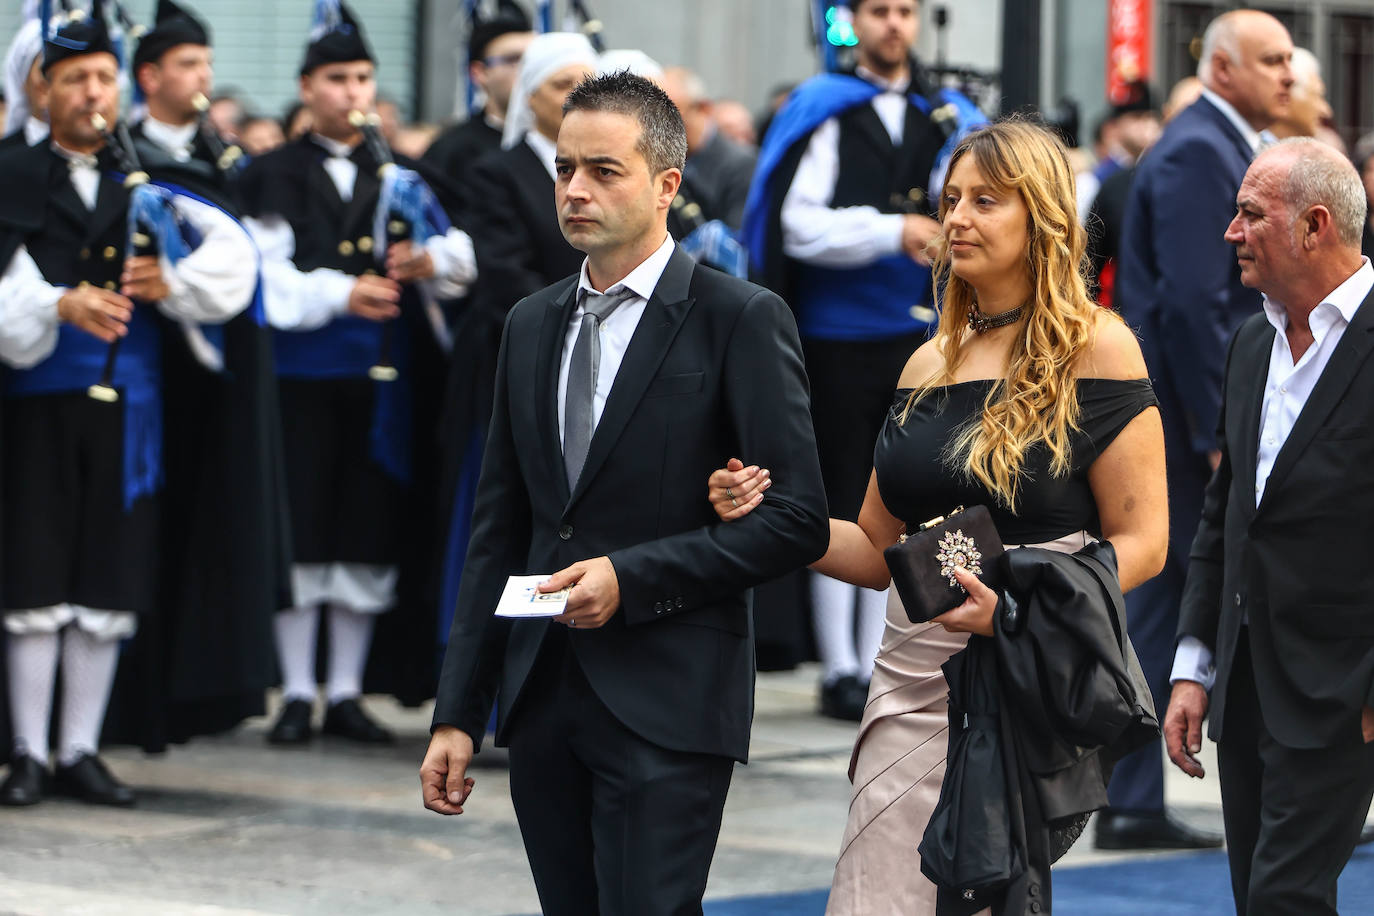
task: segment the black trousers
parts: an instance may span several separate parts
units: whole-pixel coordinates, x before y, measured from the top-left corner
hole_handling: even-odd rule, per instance
[[[96,609],[144,613],[151,611],[157,585],[159,514],[157,494],[139,498],[127,510],[124,505],[124,403],[108,404],[90,399],[83,391],[12,398],[3,401],[3,527],[3,608],[24,611],[68,602]]]
[[[405,510],[405,487],[386,473],[372,458],[370,440],[376,383],[365,379],[280,380],[283,441],[294,563],[346,563],[391,564],[399,561]]]
[[[1354,849],[1374,793],[1374,743],[1358,744],[1358,731],[1351,743],[1319,749],[1293,749],[1278,744],[1266,729],[1256,699],[1253,670],[1246,632],[1243,628],[1229,683],[1223,735],[1218,751],[1223,810],[1233,891],[1238,916],[1316,916],[1337,914],[1337,881]]]
[[[624,727],[596,696],[568,644],[569,636],[561,627],[554,624],[510,726],[509,749],[511,794],[544,916],[641,916],[699,914],[734,764],[730,758],[668,750],[648,742]]]

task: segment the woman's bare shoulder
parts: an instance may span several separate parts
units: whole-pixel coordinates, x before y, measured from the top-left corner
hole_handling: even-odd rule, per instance
[[[939,345],[938,337],[925,342],[914,352],[905,365],[898,381],[898,388],[913,388],[929,382],[939,376],[944,367],[944,357]]]
[[[1148,373],[1138,341],[1133,331],[1116,313],[1101,307],[1094,314],[1094,327],[1091,342],[1081,361],[1078,374],[1083,378],[1138,379],[1147,377]]]

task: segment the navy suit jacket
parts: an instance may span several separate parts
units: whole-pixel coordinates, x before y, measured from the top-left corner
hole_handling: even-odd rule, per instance
[[[1260,293],[1242,286],[1235,251],[1223,236],[1235,213],[1235,197],[1253,155],[1243,136],[1217,107],[1203,97],[1178,115],[1138,167],[1126,209],[1116,285],[1116,306],[1129,324],[1136,329],[1160,405],[1166,438],[1171,514],[1171,553],[1185,565],[1201,511],[1202,492],[1211,473],[1206,455],[1217,447],[1216,434],[1228,342],[1243,321],[1260,310]]]

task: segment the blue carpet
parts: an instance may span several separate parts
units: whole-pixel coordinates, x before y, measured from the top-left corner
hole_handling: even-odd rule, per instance
[[[1156,904],[1166,899],[1169,916],[1213,916],[1234,912],[1225,853],[1216,852],[1142,859],[1114,864],[1056,869],[1053,878],[1054,911],[1060,914],[1102,916],[1139,916],[1145,904]],[[707,916],[820,916],[824,911],[827,891],[819,890],[784,894],[709,900],[703,907]],[[1374,913],[1374,846],[1359,847],[1343,872],[1339,887],[1339,910],[1347,914]]]

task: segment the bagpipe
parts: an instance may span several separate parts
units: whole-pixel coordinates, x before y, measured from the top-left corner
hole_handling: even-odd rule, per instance
[[[126,251],[130,257],[156,256],[165,252],[174,263],[190,249],[183,235],[168,191],[150,183],[149,175],[141,166],[126,124],[121,120],[111,127],[103,116],[97,112],[91,115],[91,124],[101,135],[124,175],[123,186],[129,193]],[[121,339],[117,337],[109,346],[100,379],[87,388],[88,397],[112,404],[120,399],[114,384],[114,375]]]
[[[383,239],[385,244],[373,248],[378,265],[384,268],[388,251],[393,245],[407,241],[421,247],[432,237],[445,235],[450,227],[449,220],[430,187],[418,173],[395,163],[392,151],[381,133],[379,116],[355,110],[349,113],[349,123],[360,131],[367,149],[378,166],[377,175],[381,186],[374,216],[374,238]],[[378,361],[368,370],[369,379],[380,382],[395,382],[399,374],[393,360],[395,325],[388,321],[383,327]]]
[[[242,148],[236,144],[226,144],[209,117],[210,101],[204,94],[197,92],[191,101],[197,112],[197,130],[214,161],[216,167],[226,180],[231,180],[236,176],[246,161]]]

